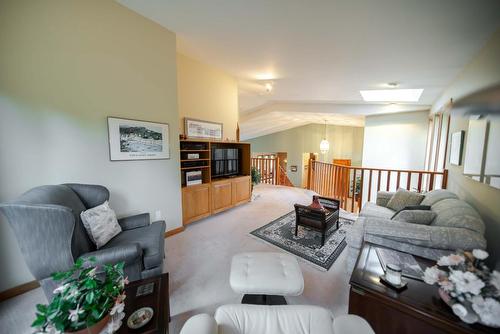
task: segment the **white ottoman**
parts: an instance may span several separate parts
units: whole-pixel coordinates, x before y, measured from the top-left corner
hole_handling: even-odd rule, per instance
[[[287,304],[283,296],[297,296],[303,293],[304,282],[301,270],[297,261],[293,256],[282,253],[256,252],[236,254],[232,260],[230,279],[230,285],[234,291],[245,295],[241,303],[252,304],[259,304],[276,305]]]

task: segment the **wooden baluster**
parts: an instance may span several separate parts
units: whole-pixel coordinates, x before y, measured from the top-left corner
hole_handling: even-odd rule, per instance
[[[391,171],[389,170],[388,169],[387,174],[388,172],[387,179],[386,191],[389,191],[390,187],[390,185]]]
[[[327,169],[326,184],[326,196],[329,197],[331,196],[330,191],[330,181],[331,169],[331,165],[327,165]]]
[[[351,208],[351,212],[354,213],[354,208],[355,196],[356,178],[356,169],[354,169],[353,172],[352,189],[352,193]]]
[[[411,182],[411,174],[413,173],[409,172],[408,171],[407,184],[407,190],[410,190]]]
[[[422,173],[420,172],[418,176],[418,192],[421,192],[422,178]]]
[[[429,176],[430,177],[429,188],[428,190],[430,191],[434,189],[434,181],[435,173],[430,173]]]
[[[284,182],[282,183],[280,179],[280,172],[279,161],[279,157],[276,157],[274,162],[275,166],[276,176],[276,182],[277,184],[282,185],[284,185]]]
[[[329,189],[329,197],[333,197],[333,192],[334,178],[334,170],[335,166],[334,165],[330,165],[330,172]]]
[[[372,200],[371,199],[371,195],[372,179],[372,174],[373,170],[371,168],[369,171],[369,178],[368,195],[368,201]]]
[[[446,189],[447,187],[448,174],[448,170],[446,168],[443,172],[442,183],[442,189]]]
[[[360,190],[358,196],[358,208],[357,212],[359,213],[361,209],[362,205],[363,198],[364,178],[364,174],[365,170],[361,169],[360,186]]]
[[[336,169],[335,176],[335,194],[335,198],[340,199],[339,188],[340,173],[340,169],[337,165],[335,168]]]
[[[347,203],[349,192],[349,169],[346,167],[342,168],[344,169],[343,186],[344,200],[344,209],[347,210]]]
[[[378,174],[377,187],[377,192],[381,191],[380,190],[381,176],[381,170],[378,170]]]
[[[399,170],[397,173],[397,185],[396,190],[399,189],[400,185],[400,176],[401,172]]]
[[[331,197],[335,198],[335,194],[336,178],[336,171],[337,167],[334,165],[333,164],[332,173],[332,195]]]
[[[326,165],[324,164],[322,164],[322,176],[321,181],[322,179],[321,186],[321,193],[319,194],[324,195],[325,193],[325,183],[326,169]]]

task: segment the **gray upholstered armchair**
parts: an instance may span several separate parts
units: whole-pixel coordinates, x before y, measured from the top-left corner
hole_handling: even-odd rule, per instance
[[[40,283],[48,299],[52,299],[52,292],[55,286],[50,276],[53,272],[68,270],[77,258],[94,256],[99,264],[125,262],[125,273],[131,281],[160,274],[162,270],[164,255],[164,241],[165,221],[158,221],[151,224],[149,214],[141,214],[117,220],[122,228],[122,232],[109,241],[106,245],[98,250],[88,237],[80,218],[80,212],[101,204],[110,198],[108,188],[97,185],[71,184],[42,186],[31,189],[12,202],[0,204],[0,210],[7,218],[16,236],[22,253],[30,271]]]

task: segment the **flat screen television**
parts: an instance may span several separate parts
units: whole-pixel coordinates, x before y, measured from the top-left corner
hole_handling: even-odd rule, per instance
[[[212,173],[212,177],[220,177],[236,175],[240,174],[239,167],[239,158],[240,154],[238,148],[228,148],[212,147],[212,164],[211,169]]]

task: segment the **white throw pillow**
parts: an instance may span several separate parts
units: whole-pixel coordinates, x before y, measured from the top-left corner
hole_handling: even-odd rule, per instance
[[[109,206],[108,201],[106,201],[100,205],[82,212],[80,216],[83,224],[90,238],[96,245],[98,249],[105,245],[111,239],[122,231],[121,227],[118,223],[115,213]]]

